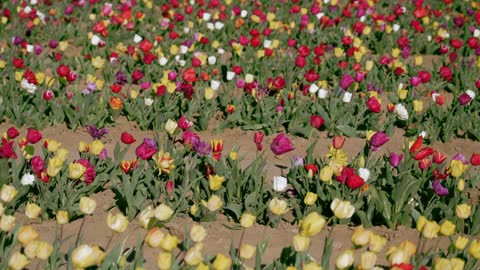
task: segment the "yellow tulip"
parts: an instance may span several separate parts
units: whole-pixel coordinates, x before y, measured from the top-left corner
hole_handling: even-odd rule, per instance
[[[70,163],[69,166],[69,177],[75,180],[77,180],[81,178],[85,172],[86,171],[86,167],[79,163]]]
[[[318,197],[318,195],[312,192],[307,192],[307,194],[305,196],[304,201],[305,205],[311,206],[312,205],[315,203]]]
[[[38,217],[41,213],[41,209],[37,204],[28,202],[25,209],[25,215],[30,219],[34,219],[38,218]]]
[[[332,202],[330,206],[331,209],[334,213],[335,217],[342,219],[350,218],[354,213],[355,211],[355,207],[348,201],[341,201],[340,199],[336,198],[332,201]]]
[[[0,198],[2,201],[7,203],[12,201],[15,196],[16,196],[18,192],[15,187],[7,184],[4,184],[1,189],[0,192]]]
[[[163,250],[170,252],[176,247],[177,247],[179,240],[177,236],[171,235],[170,233],[166,233],[168,234],[165,234],[161,241],[160,246]]]
[[[25,268],[30,262],[26,256],[18,251],[14,252],[16,253],[13,253],[9,260],[8,265],[10,269],[16,270],[20,270]]]
[[[385,247],[387,243],[387,239],[386,238],[376,234],[372,233],[370,236],[369,241],[369,250],[373,252],[379,252]]]
[[[274,215],[279,216],[283,214],[287,211],[287,201],[276,198],[273,198],[269,203],[269,209]]]
[[[352,238],[351,237],[352,243],[356,246],[363,246],[369,243],[370,237],[372,233],[364,228],[363,225],[358,226],[353,233]]]
[[[219,253],[213,262],[213,268],[216,270],[227,270],[231,268],[232,262],[231,258]]]
[[[90,145],[89,150],[91,154],[98,156],[102,151],[105,147],[104,143],[102,141],[98,140],[94,140]]]
[[[30,225],[26,225],[24,226],[23,226],[18,230],[17,237],[18,242],[24,247],[29,243],[39,238],[39,235],[37,231]]]
[[[69,216],[67,211],[66,211],[61,210],[56,213],[56,220],[59,225],[67,224],[69,221]]]
[[[101,264],[105,257],[105,253],[96,245],[91,245],[83,244],[74,249],[72,253],[72,262],[75,268],[86,268],[97,265]]]
[[[456,216],[461,219],[466,219],[470,217],[471,213],[471,206],[467,204],[463,203],[456,206]]]
[[[147,229],[151,219],[152,218],[154,217],[154,210],[152,206],[150,205],[145,208],[138,214],[137,219],[140,223],[144,229]]]
[[[471,256],[478,260],[479,258],[480,260],[480,241],[476,239],[474,239],[471,243],[469,248],[468,251]]]
[[[153,248],[161,247],[160,246],[160,245],[165,235],[160,229],[159,227],[152,227],[154,228],[150,229],[145,237],[145,241],[147,244],[149,246]]]
[[[191,227],[189,235],[193,242],[201,242],[205,239],[207,235],[207,231],[204,227],[200,225],[195,224]]]
[[[79,206],[82,213],[86,215],[90,215],[95,211],[96,205],[96,201],[88,197],[84,197],[86,196],[80,198]]]
[[[222,187],[222,184],[225,180],[226,179],[222,176],[216,175],[210,175],[209,178],[209,184],[210,188],[212,191],[216,191]]]
[[[354,259],[354,254],[353,250],[347,249],[348,250],[344,250],[340,255],[338,255],[335,261],[335,265],[337,269],[341,270],[350,268],[352,266]]]
[[[166,252],[160,251],[157,257],[157,265],[158,269],[163,270],[169,270],[172,262],[172,255],[170,252]]]
[[[306,216],[300,223],[300,234],[304,236],[308,236],[311,237],[319,233],[323,228],[326,224],[326,222],[325,218],[316,212],[312,212]]]
[[[307,250],[310,244],[310,238],[299,234],[298,234],[293,237],[293,244],[295,251],[300,252]]]
[[[207,207],[208,210],[213,212],[218,210],[222,207],[223,203],[222,199],[218,196],[216,195],[212,195],[206,203],[204,203],[205,207]]]
[[[63,165],[63,160],[57,157],[54,157],[49,159],[47,169],[47,175],[51,177],[55,177],[59,172],[61,169]]]
[[[174,211],[168,206],[163,203],[162,203],[155,208],[154,213],[155,218],[159,220],[160,221],[165,221],[167,220],[173,215]]]
[[[254,223],[255,225],[256,217],[256,216],[247,212],[246,212],[244,213],[243,213],[240,219],[240,225],[244,228],[250,228]]]
[[[438,232],[440,231],[440,227],[437,222],[433,221],[427,221],[423,227],[422,231],[422,235],[426,238],[431,239],[437,238],[438,236]]]
[[[467,237],[463,236],[458,236],[455,241],[454,244],[456,249],[461,250],[465,249],[466,245],[468,244],[469,240]]]
[[[127,218],[127,217],[120,213],[118,213],[114,215],[110,213],[108,213],[107,222],[108,227],[112,230],[118,233],[123,233],[121,232],[125,231],[128,226],[129,222]]]
[[[203,248],[203,243],[197,243],[186,252],[185,259],[184,259],[187,264],[191,266],[195,265],[199,265],[203,260],[202,252]]]
[[[240,248],[240,257],[247,260],[253,257],[254,253],[255,255],[256,247],[254,246],[249,244],[243,243]]]
[[[451,221],[447,220],[445,220],[440,226],[440,233],[445,236],[449,236],[454,234],[455,232],[456,226]]]
[[[359,269],[371,269],[375,266],[377,257],[375,253],[368,251],[364,252],[363,252],[360,257],[360,262],[358,266]]]

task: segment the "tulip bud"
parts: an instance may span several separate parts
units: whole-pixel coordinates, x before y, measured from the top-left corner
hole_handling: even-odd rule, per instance
[[[471,243],[469,248],[468,251],[471,256],[478,260],[479,258],[480,260],[480,241],[476,239],[474,239]]]
[[[305,205],[309,206],[313,205],[316,201],[318,197],[318,195],[312,192],[307,192],[307,194],[305,196],[304,201]],[[309,172],[311,171],[310,169]]]
[[[20,244],[24,247],[29,243],[39,238],[39,235],[37,231],[35,231],[31,225],[25,225],[27,226],[22,226],[19,230],[17,234],[17,239]]]
[[[438,233],[440,229],[440,227],[437,222],[433,221],[426,221],[425,225],[423,227],[422,232],[422,236],[429,239],[433,239],[438,237]]]
[[[192,241],[197,242],[201,242],[206,238],[207,234],[207,232],[205,228],[200,225],[195,224],[192,227],[189,234]]]
[[[232,259],[220,253],[218,253],[213,263],[213,269],[216,270],[227,270],[231,268],[232,263]]]
[[[447,220],[445,220],[440,226],[440,233],[445,236],[449,236],[454,234],[455,232],[456,226],[451,221]]]
[[[456,206],[456,216],[461,219],[466,219],[470,217],[471,213],[471,206],[467,204],[463,203]]]
[[[424,217],[426,216],[420,216],[418,220],[417,219],[417,223],[416,227],[417,231],[421,232],[425,224],[428,220]]]
[[[249,228],[254,224],[256,220],[256,216],[250,213],[246,212],[244,212],[241,217],[240,220],[240,225],[244,228]]]
[[[162,203],[155,208],[154,214],[155,218],[159,220],[160,221],[165,221],[167,220],[173,215],[174,211],[168,206]]]
[[[213,212],[218,210],[222,207],[223,203],[222,199],[218,196],[216,195],[212,195],[206,203],[204,203],[205,207],[207,207],[208,210]]]
[[[10,215],[2,215],[0,219],[0,230],[3,231],[7,232],[12,230],[15,225],[15,217]]]
[[[28,202],[25,209],[25,215],[30,219],[36,219],[40,215],[42,210],[37,204]]]
[[[37,259],[43,260],[47,260],[50,256],[53,251],[53,247],[50,243],[43,241],[33,240],[35,241],[32,241],[26,245],[24,251],[26,256],[30,259],[39,258]]]
[[[299,234],[298,234],[293,237],[293,245],[296,252],[302,252],[308,249],[308,248],[310,244],[310,238]]]
[[[123,233],[121,232],[125,231],[128,226],[129,222],[127,218],[123,214],[119,213],[118,213],[115,215],[109,213],[107,219],[107,224],[110,229],[118,233]]]
[[[164,250],[170,252],[178,245],[178,241],[179,241],[177,237],[168,233],[166,234],[165,234],[160,243],[160,247]]]
[[[333,173],[333,169],[329,166],[324,166],[320,171],[320,180],[324,182],[330,182],[332,179]]]
[[[319,233],[323,228],[326,224],[326,222],[325,218],[316,212],[312,212],[306,216],[300,223],[299,225],[300,229],[300,234],[304,236],[308,236],[311,237]]]
[[[256,248],[255,246],[243,243],[240,248],[240,257],[247,260],[253,257],[254,253],[255,255]]]
[[[56,215],[56,220],[59,225],[67,224],[69,222],[69,218],[68,213],[67,211],[60,210],[62,211],[58,211]]]
[[[16,253],[13,253],[9,260],[8,265],[10,269],[16,270],[20,270],[25,268],[30,262],[26,256],[18,251],[14,252]]]
[[[359,266],[358,264],[359,269],[371,269],[375,266],[376,262],[377,256],[375,253],[368,251],[364,252],[363,252],[360,257],[360,261]]]
[[[177,122],[174,121],[170,119],[168,119],[165,125],[165,129],[169,135],[173,136],[174,135],[176,131],[178,126]]]
[[[464,250],[469,241],[469,239],[467,237],[463,236],[458,236],[454,243],[455,248],[458,250]]]
[[[457,184],[457,189],[461,192],[464,190],[465,186],[465,179],[460,179]]]
[[[202,252],[203,248],[203,244],[202,243],[198,243],[188,250],[185,256],[185,259],[184,259],[187,264],[191,266],[195,265],[199,265],[203,260]]]
[[[372,233],[370,236],[369,241],[369,250],[373,252],[379,252],[385,247],[387,243],[387,239],[386,238],[376,234]]]
[[[105,253],[97,246],[83,244],[74,249],[72,253],[71,258],[74,267],[79,268],[86,268],[97,265],[97,266],[101,264],[105,257]]]
[[[147,229],[149,225],[151,218],[155,217],[154,216],[154,211],[152,206],[150,205],[149,205],[141,211],[137,217],[138,220],[145,230],[146,229]]]
[[[15,187],[12,186],[7,184],[4,184],[1,189],[0,192],[0,199],[4,202],[10,202],[16,196],[18,192]]]
[[[273,198],[269,203],[269,209],[274,215],[279,216],[283,214],[287,211],[287,202],[284,200],[282,200],[277,198]]]
[[[358,227],[357,227],[353,233],[352,237],[352,241],[355,246],[363,246],[369,243],[370,237],[372,233],[368,230],[365,230],[362,224]]]
[[[91,215],[94,211],[96,207],[96,201],[88,197],[81,197],[80,200],[79,206],[82,213],[86,215]]]
[[[345,269],[349,269],[353,264],[354,258],[354,254],[353,250],[347,249],[348,250],[344,250],[340,255],[338,255],[335,261],[335,265],[337,269],[341,270]]]
[[[145,241],[149,247],[155,248],[159,247],[165,235],[160,229],[159,227],[152,227],[154,228],[150,229],[145,237]]]

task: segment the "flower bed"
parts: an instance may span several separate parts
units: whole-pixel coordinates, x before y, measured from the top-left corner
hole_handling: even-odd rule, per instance
[[[208,1],[156,3],[147,0],[104,3],[92,0],[52,3],[48,0],[0,3],[0,22],[5,30],[0,32],[0,75],[3,94],[0,98],[0,121],[5,121],[0,149],[1,248],[3,268],[22,269],[34,259],[51,270],[62,267],[114,269],[140,269],[146,266],[143,247],[159,248],[156,266],[161,269],[245,268],[286,269],[290,267],[309,269],[349,268],[372,269],[378,264],[397,269],[477,269],[480,256],[478,192],[480,149],[463,149],[451,155],[433,145],[461,138],[476,146],[480,138],[479,66],[480,7],[476,2],[392,3],[388,1],[329,1],[308,3]],[[296,232],[290,243],[273,262],[262,261],[268,247],[264,240],[253,245],[243,242],[246,230],[256,224],[274,228],[285,223],[294,224]],[[96,196],[106,190],[114,194],[113,210],[108,208],[107,223],[112,232],[106,244],[83,244],[82,232],[97,207]],[[214,222],[219,217],[228,219],[229,229],[242,231],[239,240],[227,251],[213,256],[202,255],[206,233],[203,222]],[[312,241],[326,227],[338,224],[355,226],[351,247],[333,254],[333,236],[323,237],[321,258],[311,256]],[[387,245],[387,238],[371,229],[376,226],[417,228],[420,240]],[[46,139],[41,131],[63,125],[78,132],[89,133],[68,150],[56,135]],[[240,144],[225,150],[223,130],[237,128],[250,132],[248,159]],[[128,228],[130,221],[148,231],[145,237],[129,248],[114,239]],[[57,220],[58,228],[53,241],[43,241],[31,221]],[[109,138],[109,131],[126,119],[145,131],[140,138],[127,129]],[[177,217],[194,220],[181,239],[168,226]],[[72,243],[65,251],[64,227],[74,220],[81,223]],[[441,235],[449,238],[450,245],[442,249],[424,249]],[[288,159],[279,172],[270,179],[273,157]],[[399,148],[391,151],[384,146],[399,132],[403,133]],[[299,156],[292,156],[298,136],[309,140]],[[343,145],[351,139],[362,145],[358,153],[349,153]],[[315,148],[319,140],[328,141],[328,150],[319,153]],[[205,130],[216,131],[215,139],[207,140]]]

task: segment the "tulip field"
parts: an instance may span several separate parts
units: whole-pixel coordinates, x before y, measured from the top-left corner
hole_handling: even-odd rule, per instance
[[[0,269],[200,269],[311,270],[315,269],[476,270],[480,268],[480,5],[477,1],[371,0],[167,0],[163,1],[143,0],[0,0]]]

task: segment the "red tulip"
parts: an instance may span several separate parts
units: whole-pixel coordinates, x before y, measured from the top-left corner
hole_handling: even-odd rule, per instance
[[[260,131],[256,132],[254,134],[254,141],[256,145],[257,143],[257,145],[262,143],[264,137],[264,133]]]
[[[429,156],[434,154],[435,152],[435,150],[433,148],[429,147],[423,147],[418,153],[414,155],[414,159],[416,160],[420,160],[424,159]]]
[[[409,153],[413,153],[420,149],[423,143],[423,138],[422,136],[418,136],[416,140],[412,145],[409,150]]]
[[[430,168],[432,161],[431,159],[423,159],[419,161],[419,167],[422,171],[423,170]]]
[[[374,113],[377,113],[381,112],[381,105],[375,97],[370,97],[367,102],[367,105],[370,111]]]
[[[433,162],[437,164],[441,164],[444,163],[447,157],[446,156],[444,153],[436,152],[435,153],[433,157]]]
[[[192,67],[190,67],[186,69],[182,75],[183,80],[187,81],[188,82],[194,82],[198,80],[196,76],[196,73],[194,68]]]
[[[341,149],[343,146],[346,139],[345,137],[341,136],[334,136],[332,146],[336,149]]]
[[[70,70],[68,66],[61,64],[63,65],[58,66],[56,71],[59,76],[62,77],[66,77],[70,72]]]
[[[136,140],[131,134],[127,132],[123,132],[121,135],[121,139],[122,143],[127,144],[127,145],[130,144],[134,143]]]
[[[291,141],[284,133],[277,135],[274,139],[271,145],[271,149],[274,154],[276,155],[280,155],[291,151],[295,149],[294,148],[293,145]]]
[[[310,125],[315,128],[317,129],[321,127],[324,123],[324,119],[320,116],[316,115],[311,115],[310,120]]]
[[[478,153],[474,153],[471,155],[470,162],[472,165],[473,166],[479,166],[480,164],[480,154]]]
[[[23,69],[25,66],[24,62],[21,58],[17,58],[15,56],[12,63],[16,68],[21,69]]]
[[[41,140],[42,139],[42,135],[38,130],[31,128],[29,128],[27,134],[27,141],[32,144],[34,144]]]
[[[7,131],[7,135],[9,139],[12,139],[16,138],[19,134],[18,130],[14,127],[10,127]]]
[[[364,185],[365,183],[364,179],[359,176],[360,175],[354,174],[347,178],[347,179],[346,183],[348,187],[353,189],[357,189]]]
[[[304,165],[304,167],[307,172],[311,170],[314,176],[315,175],[318,173],[318,167],[314,164],[307,164],[309,165]]]

